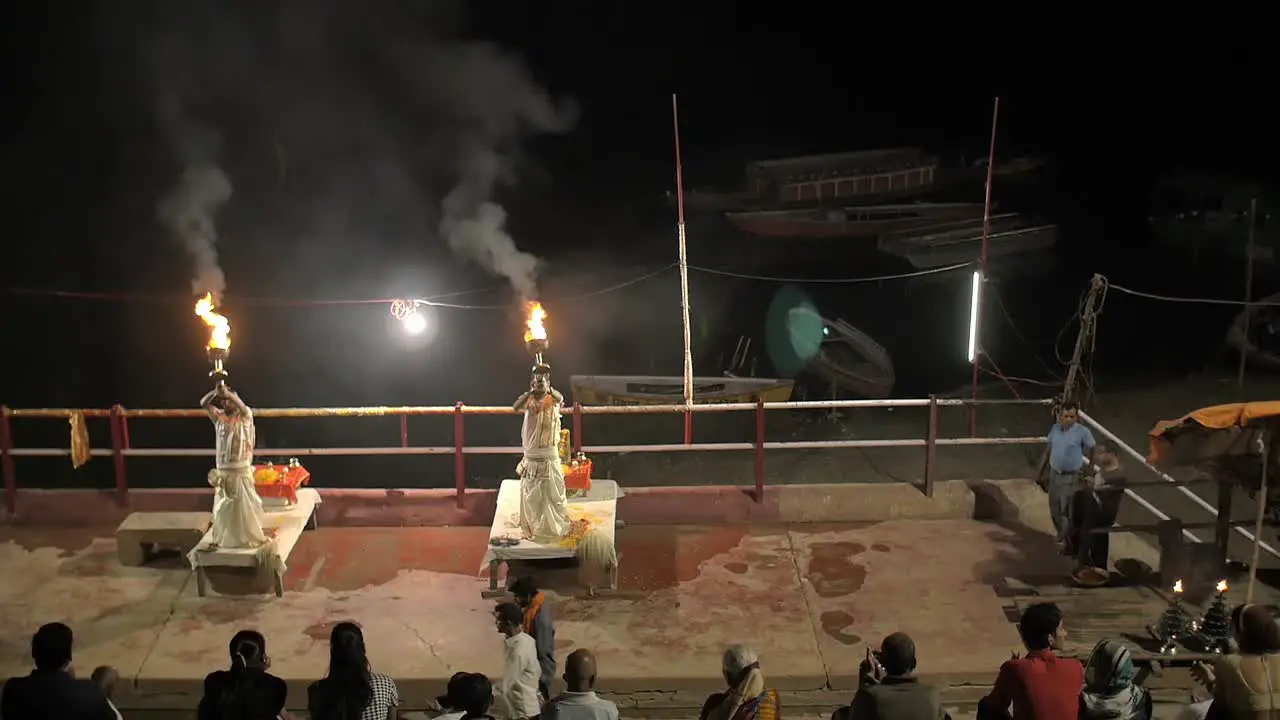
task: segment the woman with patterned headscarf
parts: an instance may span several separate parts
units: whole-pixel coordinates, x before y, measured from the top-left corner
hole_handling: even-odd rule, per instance
[[[728,686],[725,692],[715,693],[708,697],[699,715],[699,720],[777,720],[781,716],[779,695],[775,689],[767,688],[761,671],[758,657],[754,650],[741,644],[730,646],[723,655],[722,672]]]
[[[1081,693],[1080,720],[1150,720],[1152,713],[1152,701],[1148,690],[1134,683],[1136,672],[1130,652],[1124,645],[1115,641],[1105,640],[1096,644],[1086,662],[1084,676],[1084,687]]]

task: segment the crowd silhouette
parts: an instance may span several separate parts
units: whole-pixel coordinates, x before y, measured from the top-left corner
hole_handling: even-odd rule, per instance
[[[1121,641],[1099,641],[1083,662],[1064,655],[1068,627],[1058,606],[1043,602],[1026,608],[1017,625],[1025,651],[1016,653],[999,668],[990,691],[977,705],[977,720],[1153,720],[1154,704],[1129,650]],[[480,673],[458,672],[449,679],[446,693],[427,705],[438,720],[618,720],[618,706],[595,692],[598,664],[590,650],[578,648],[566,657],[563,668],[564,691],[552,696],[550,689],[555,660],[546,663],[542,648],[554,646],[554,622],[542,593],[526,578],[514,585],[516,601],[496,605],[494,623],[503,643],[504,672],[497,682]],[[1180,710],[1182,720],[1280,720],[1280,625],[1271,606],[1244,604],[1233,609],[1230,620],[1234,638],[1229,651],[1210,664],[1196,664],[1192,675],[1205,692]],[[8,680],[0,691],[0,719],[116,720],[125,716],[114,705],[118,673],[111,667],[97,667],[88,679],[78,679],[72,665],[73,632],[61,622],[42,626],[31,638],[32,672]],[[371,668],[361,628],[353,622],[339,622],[331,629],[326,676],[307,687],[307,716],[315,720],[394,720],[401,717],[402,699],[394,679]],[[940,690],[917,679],[916,645],[910,636],[899,631],[884,638],[877,648],[868,648],[860,668],[860,683],[849,704],[833,710],[831,720],[949,720]],[[208,673],[195,714],[199,720],[291,720],[286,682],[272,674],[266,637],[246,628],[230,638],[228,668]],[[755,649],[737,643],[724,650],[721,669],[725,688],[708,696],[698,720],[778,720],[784,715],[780,694],[766,683],[765,669]]]

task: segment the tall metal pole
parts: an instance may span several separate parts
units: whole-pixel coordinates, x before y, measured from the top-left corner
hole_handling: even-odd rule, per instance
[[[1244,301],[1246,303],[1243,315],[1242,340],[1240,351],[1237,380],[1237,386],[1242,387],[1244,377],[1252,313],[1251,299],[1252,295],[1254,246],[1257,208],[1256,198],[1252,198],[1250,204],[1246,254],[1246,271]]]
[[[991,209],[992,186],[995,163],[995,151],[999,101],[997,96],[994,101],[985,187],[983,230],[980,258],[980,280],[974,302],[976,310],[976,324],[978,336],[975,353],[972,362],[971,385],[972,399],[976,401],[978,394],[979,368],[983,351],[981,340],[981,323],[984,286],[987,281],[989,232]],[[976,404],[969,407],[969,428],[971,437],[976,437]]]
[[[694,403],[693,388],[693,370],[692,359],[686,233],[684,212],[682,167],[679,134],[677,95],[672,94],[673,121],[675,140],[675,159],[677,192],[679,263],[684,354],[683,361],[683,396],[686,409],[684,416],[684,444],[692,445],[692,413],[690,409]]]

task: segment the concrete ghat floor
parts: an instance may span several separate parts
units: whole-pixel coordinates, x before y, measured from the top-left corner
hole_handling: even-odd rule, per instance
[[[991,586],[997,579],[1060,565],[1046,536],[973,521],[941,520],[781,527],[630,526],[619,531],[622,593],[597,599],[553,596],[560,657],[577,647],[591,647],[600,658],[600,689],[617,692],[707,690],[719,687],[719,654],[732,641],[757,647],[770,684],[785,690],[850,687],[866,645],[897,629],[911,633],[919,647],[922,674],[937,683],[986,683],[1018,641]],[[267,636],[273,672],[290,681],[292,705],[305,698],[305,685],[325,673],[328,631],[333,623],[350,618],[363,625],[373,667],[398,679],[407,708],[422,707],[458,669],[500,675],[501,654],[479,572],[487,528],[324,528],[304,535],[290,559],[285,596],[229,596],[198,598],[191,575],[176,558],[145,569],[118,566],[111,531],[0,529],[0,678],[29,669],[29,636],[39,624],[59,619],[73,626],[77,640],[75,665],[85,674],[97,664],[114,664],[135,685],[121,697],[122,708],[194,708],[204,674],[226,665],[226,642],[240,628],[257,628]],[[563,588],[565,571],[539,573],[545,588]]]

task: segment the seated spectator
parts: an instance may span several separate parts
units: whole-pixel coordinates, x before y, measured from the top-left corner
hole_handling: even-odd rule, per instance
[[[100,666],[95,669],[91,675],[91,680],[103,693],[116,716],[117,720],[123,720],[121,715],[114,702],[115,689],[119,679],[118,673],[114,668],[107,666]]]
[[[308,687],[308,712],[313,720],[396,720],[400,702],[396,682],[385,674],[372,672],[368,660],[362,630],[353,622],[340,622],[333,627],[330,638],[330,660],[327,676]]]
[[[860,685],[850,706],[838,709],[832,716],[832,720],[945,720],[949,717],[942,707],[940,696],[936,688],[920,683],[914,675],[916,664],[916,650],[913,640],[904,633],[893,633],[883,640],[879,652],[873,653],[869,648],[860,669]]]
[[[50,623],[39,628],[31,639],[31,654],[35,668],[29,675],[8,680],[0,691],[0,716],[6,720],[115,720],[117,716],[104,695],[92,682],[75,679],[71,668],[73,637],[71,629],[63,623]]]
[[[1136,670],[1129,650],[1121,643],[1114,641],[1101,641],[1095,645],[1086,662],[1084,672],[1084,688],[1081,693],[1079,716],[1081,720],[1151,720],[1153,707],[1151,697],[1147,689],[1135,684]]]
[[[722,673],[728,686],[727,691],[710,695],[701,710],[698,720],[777,720],[780,716],[780,702],[777,690],[766,688],[756,652],[743,645],[733,645],[725,651],[722,661]]]
[[[564,678],[567,690],[544,706],[541,715],[542,720],[618,720],[618,709],[615,703],[598,697],[593,688],[597,677],[596,660],[593,654],[588,650],[580,648],[574,651],[566,658]]]
[[[1234,609],[1231,615],[1234,639],[1240,654],[1226,655],[1214,661],[1212,666],[1199,665],[1193,671],[1212,693],[1213,699],[1206,713],[1207,720],[1249,719],[1280,716],[1280,628],[1272,611],[1264,605],[1245,604]]]
[[[266,653],[265,638],[260,632],[243,630],[235,634],[229,644],[231,663],[230,669],[212,672],[205,678],[203,696],[198,706],[197,715],[199,720],[275,720],[286,717],[287,684],[281,679],[268,673],[271,661]]]
[[[459,696],[464,712],[461,720],[495,720],[489,712],[494,701],[494,689],[489,679],[485,675],[477,673],[469,673],[459,682]]]
[[[448,683],[445,694],[436,698],[437,714],[435,720],[460,720],[465,713],[463,701],[463,690],[466,685],[465,679],[472,673],[458,672],[451,677]]]
[[[1066,634],[1060,609],[1053,603],[1040,603],[1028,607],[1019,620],[1019,633],[1027,652],[1026,657],[1015,656],[1002,665],[992,690],[978,705],[978,720],[1011,716],[1015,720],[1076,720],[1079,712],[1080,694],[1083,684],[1083,666],[1076,660],[1057,657],[1054,651],[1065,644]]]

